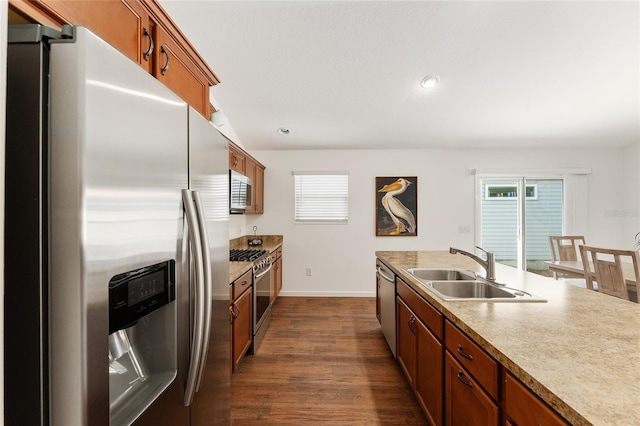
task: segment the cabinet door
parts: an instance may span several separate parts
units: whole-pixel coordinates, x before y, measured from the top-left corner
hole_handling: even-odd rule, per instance
[[[490,426],[499,424],[499,411],[497,406],[484,390],[475,381],[471,376],[451,355],[448,351],[445,351],[445,424],[448,426]]]
[[[409,307],[399,298],[396,298],[397,308],[397,321],[396,325],[397,337],[397,360],[407,379],[412,388],[414,387],[416,359],[416,336],[414,330],[416,319]]]
[[[376,275],[376,316],[380,325],[381,323],[381,317],[380,313],[381,309],[380,292],[381,278],[377,272]]]
[[[251,203],[249,207],[245,210],[245,214],[251,214],[256,213],[256,202],[255,204],[256,198],[256,171],[257,165],[255,161],[251,158],[247,156],[245,159],[245,164],[244,168],[245,170],[244,174],[251,180],[252,184],[251,199]]]
[[[569,424],[564,419],[526,387],[516,378],[510,373],[506,373],[504,380],[504,405],[506,424],[516,426],[534,426],[538,425],[553,426],[564,426]]]
[[[276,279],[276,296],[279,295],[279,294],[282,289],[282,258],[280,255],[276,261],[276,275],[275,273]]]
[[[241,152],[230,146],[229,149],[229,168],[239,173],[244,174],[245,172],[245,156]]]
[[[442,345],[421,321],[415,321],[417,347],[415,385],[414,389],[418,400],[432,425],[443,425],[443,364],[444,350]]]
[[[242,358],[249,348],[251,344],[252,336],[252,327],[251,320],[252,314],[251,310],[253,289],[251,288],[241,295],[232,305],[233,312],[232,333],[232,353],[233,371],[236,370]]]
[[[205,117],[209,119],[209,83],[204,75],[193,62],[182,47],[159,25],[155,25],[156,45],[154,52],[154,76],[192,106]]]
[[[264,168],[260,164],[256,164],[255,170],[255,174],[253,182],[253,188],[254,198],[253,207],[254,205],[253,213],[258,214],[264,214]]]
[[[275,251],[270,255],[272,265],[270,273],[270,305],[274,302],[277,295],[277,255]]]
[[[143,54],[151,44],[151,30],[149,26],[149,14],[142,4],[137,0],[103,0],[85,1],[69,0],[47,1],[37,0],[29,2],[11,2],[12,6],[34,17],[39,20],[47,22],[47,20],[40,18],[37,12],[41,10],[55,21],[62,23],[67,22],[86,27],[105,41],[113,46],[132,60],[140,64],[148,70],[151,71],[151,57],[143,60]],[[144,35],[145,27],[149,36]]]

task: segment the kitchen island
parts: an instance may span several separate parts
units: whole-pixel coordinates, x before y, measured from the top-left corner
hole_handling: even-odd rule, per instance
[[[404,269],[416,267],[437,268],[458,268],[473,271],[484,277],[484,270],[473,260],[465,256],[451,254],[447,251],[378,251],[375,255],[412,289],[442,313],[445,318],[465,333],[498,362],[568,421],[576,425],[637,425],[640,419],[640,305],[503,265],[496,264],[496,281],[545,298],[547,302],[512,302],[444,301]]]

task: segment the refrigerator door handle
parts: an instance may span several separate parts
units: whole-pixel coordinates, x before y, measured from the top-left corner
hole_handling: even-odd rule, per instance
[[[195,291],[193,321],[194,325],[191,337],[191,349],[189,367],[184,397],[184,406],[190,406],[197,386],[199,367],[201,360],[203,339],[204,317],[204,287],[202,284],[204,281],[204,262],[202,256],[202,243],[199,230],[197,214],[191,191],[184,189],[182,191],[182,197],[185,210],[195,274]]]
[[[200,364],[198,367],[196,386],[196,391],[199,390],[205,368],[209,342],[211,324],[212,306],[211,298],[212,294],[212,284],[211,257],[203,206],[199,191],[191,191],[195,204],[201,243],[203,264],[204,278],[201,284],[203,286],[204,304],[203,333],[203,341],[201,351]]]

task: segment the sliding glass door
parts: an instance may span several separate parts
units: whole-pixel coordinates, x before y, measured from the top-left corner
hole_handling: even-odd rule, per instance
[[[561,235],[563,228],[563,178],[556,178],[499,177],[501,178],[480,178],[478,191],[481,195],[479,199],[480,225],[480,246],[486,250],[495,253],[495,261],[529,271],[547,275],[548,268],[543,262],[551,259],[548,240],[548,235]]]

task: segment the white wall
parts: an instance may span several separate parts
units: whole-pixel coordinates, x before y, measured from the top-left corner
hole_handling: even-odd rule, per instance
[[[623,151],[623,155],[625,175],[625,196],[621,203],[622,209],[618,219],[624,221],[624,233],[625,243],[632,245],[636,244],[634,238],[636,234],[640,232],[640,143],[626,147]]]
[[[594,245],[630,247],[625,221],[609,213],[623,208],[626,204],[624,191],[637,193],[637,186],[620,187],[629,168],[620,167],[627,153],[624,149],[538,150],[463,150],[278,151],[259,151],[251,153],[265,165],[265,214],[238,218],[236,225],[250,229],[256,224],[261,234],[284,234],[283,295],[370,296],[375,295],[375,250],[408,250],[447,249],[451,246],[472,250],[474,243],[474,177],[470,174],[473,168],[593,168],[589,180],[589,221],[587,239]],[[295,170],[350,170],[350,219],[348,225],[297,225],[293,223],[293,178],[291,173]],[[375,176],[418,176],[418,237],[375,237]],[[469,227],[470,233],[459,233],[459,226]],[[312,268],[312,276],[305,276],[306,267]],[[246,223],[238,225],[243,218]]]

